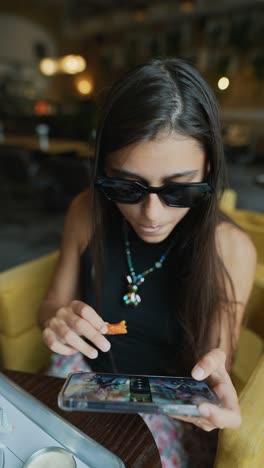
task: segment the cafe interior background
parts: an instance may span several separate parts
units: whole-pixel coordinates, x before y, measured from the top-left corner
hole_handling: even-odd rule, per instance
[[[263,310],[264,298],[264,139],[262,130],[264,118],[264,93],[263,88],[264,66],[263,34],[264,28],[264,6],[262,1],[247,0],[177,0],[26,0],[1,0],[0,7],[0,298],[0,354],[3,367],[37,372],[44,362],[40,333],[36,321],[36,311],[49,279],[57,256],[66,211],[72,198],[90,183],[93,164],[95,133],[98,111],[109,86],[128,69],[152,57],[178,56],[195,65],[211,86],[220,104],[224,146],[230,186],[221,202],[223,209],[248,232],[256,246],[258,255],[258,266],[254,288],[252,330],[264,339]],[[260,337],[255,356],[264,348]]]
[[[264,212],[264,142],[262,132],[264,116],[264,94],[263,90],[264,60],[263,42],[264,10],[261,1],[221,0],[217,2],[206,0],[167,1],[163,0],[46,0],[10,1],[2,0],[0,8],[0,205],[1,215],[0,246],[0,272],[50,252],[59,247],[62,226],[66,210],[72,197],[86,186],[93,157],[93,147],[98,109],[107,89],[115,79],[131,67],[152,57],[177,56],[186,59],[196,66],[209,82],[217,96],[220,105],[230,186],[236,192],[238,208]]]

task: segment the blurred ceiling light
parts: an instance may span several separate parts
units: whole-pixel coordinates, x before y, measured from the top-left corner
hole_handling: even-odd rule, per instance
[[[138,9],[133,12],[133,16],[135,20],[136,21],[140,23],[140,22],[144,22],[144,21],[146,17],[146,13],[144,9]]]
[[[229,79],[226,77],[221,77],[218,82],[218,87],[220,90],[224,90],[228,88],[230,83]]]
[[[82,56],[76,55],[67,55],[63,57],[62,57],[59,62],[60,71],[61,71],[68,74],[76,74],[81,72],[85,70],[86,66],[86,62],[84,58]]]
[[[181,0],[179,6],[179,8],[180,12],[185,13],[189,13],[193,11],[194,7],[193,0]]]
[[[92,83],[90,80],[83,78],[76,83],[76,87],[80,94],[84,95],[88,95],[91,94],[93,87]]]
[[[57,73],[58,69],[58,64],[56,60],[54,59],[49,58],[45,58],[41,60],[39,66],[40,70],[44,75],[48,76],[52,76]]]

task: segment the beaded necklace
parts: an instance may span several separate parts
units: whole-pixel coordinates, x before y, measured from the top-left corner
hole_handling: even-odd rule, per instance
[[[125,246],[127,261],[128,266],[130,274],[126,276],[128,292],[123,296],[123,300],[126,305],[138,306],[141,301],[141,297],[138,293],[139,288],[145,280],[145,277],[151,273],[156,269],[162,268],[163,264],[167,257],[175,242],[174,238],[163,255],[155,262],[153,266],[143,271],[142,273],[136,274],[132,261],[132,258],[130,248],[130,243],[128,237],[128,226],[126,222],[124,224]]]

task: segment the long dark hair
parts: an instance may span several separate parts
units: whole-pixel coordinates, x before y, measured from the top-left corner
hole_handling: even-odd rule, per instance
[[[207,180],[215,189],[215,193],[197,208],[189,210],[184,219],[180,248],[181,258],[189,262],[185,267],[185,292],[179,308],[175,308],[175,318],[181,327],[184,340],[181,347],[183,371],[189,372],[196,360],[211,348],[220,344],[220,327],[223,320],[230,324],[226,328],[230,333],[229,339],[231,354],[234,349],[232,333],[235,316],[235,296],[233,301],[228,298],[225,277],[229,282],[230,290],[234,292],[232,282],[218,254],[216,246],[216,229],[223,217],[219,208],[219,199],[225,187],[225,167],[217,102],[209,86],[193,67],[179,59],[168,58],[161,60],[152,60],[136,68],[127,74],[111,88],[102,110],[101,118],[98,125],[96,146],[95,177],[103,173],[106,158],[108,154],[132,144],[151,140],[164,131],[180,133],[196,139],[204,150],[209,170]],[[103,230],[110,213],[114,213],[116,209],[114,204],[105,200],[101,194],[92,188],[92,216],[93,226],[92,253],[97,287],[98,299],[100,295],[103,259]],[[209,341],[214,331],[215,341]],[[177,354],[177,369],[179,361]]]

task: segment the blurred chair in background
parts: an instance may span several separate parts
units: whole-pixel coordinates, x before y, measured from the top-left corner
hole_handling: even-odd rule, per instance
[[[256,158],[256,141],[254,140],[247,145],[231,146],[233,145],[225,145],[225,153],[227,161],[233,164],[235,164],[246,165],[254,162]]]
[[[46,183],[44,179],[39,177],[39,162],[35,159],[34,152],[16,146],[4,145],[0,145],[0,163],[1,197],[6,198],[6,205],[13,202],[18,198],[20,199],[41,200],[41,194]]]
[[[15,182],[17,189],[22,185],[23,187],[29,182],[32,172],[31,160],[31,156],[30,152],[21,148],[14,146],[14,147],[7,145],[0,145],[0,167],[1,181],[8,186],[13,186]]]
[[[87,158],[78,158],[75,154],[71,153],[66,155],[54,155],[47,157],[42,163],[39,177],[42,179],[47,181],[46,187],[43,191],[42,197],[44,206],[49,212],[64,211],[67,209],[71,201],[75,195],[88,188],[92,178],[92,167],[93,162]]]
[[[255,177],[255,183],[264,188],[264,173],[261,173],[257,175]]]
[[[231,122],[225,127],[224,132],[224,150],[227,162],[233,164],[247,165],[254,162],[256,159],[256,153],[257,141],[258,137],[254,130],[253,124],[248,124],[245,122]]]
[[[50,154],[39,150],[29,151],[18,146],[4,145],[0,145],[0,168],[1,192],[6,200],[6,203],[13,200],[17,197],[24,199],[38,200],[39,206],[51,212],[65,211],[74,196],[88,187],[92,179],[93,161],[87,157],[79,157],[75,151],[67,151],[57,154]]]

